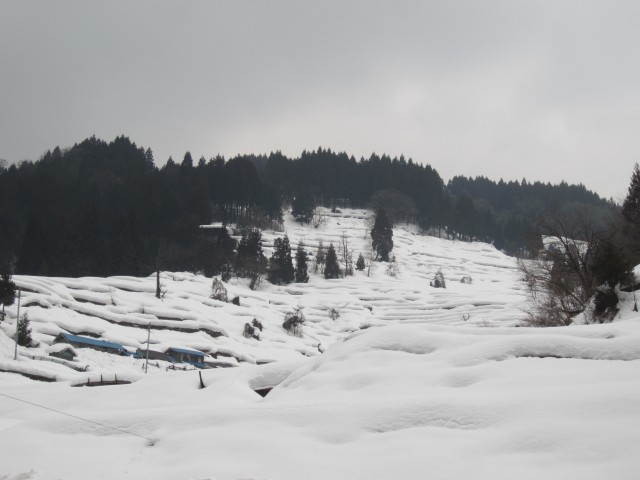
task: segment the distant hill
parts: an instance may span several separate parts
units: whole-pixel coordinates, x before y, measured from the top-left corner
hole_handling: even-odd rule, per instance
[[[54,148],[37,161],[14,164],[0,173],[0,263],[14,262],[18,273],[68,276],[148,275],[160,259],[164,268],[176,271],[203,271],[211,275],[221,269],[233,247],[228,241],[201,235],[198,226],[215,220],[271,227],[281,222],[283,209],[301,192],[310,192],[317,204],[338,208],[385,207],[395,221],[409,222],[443,237],[490,242],[509,254],[526,254],[528,244],[537,237],[536,224],[538,217],[560,209],[590,208],[599,216],[616,207],[581,185],[529,183],[525,181],[493,182],[483,178],[456,177],[446,185],[433,167],[402,157],[372,154],[369,158],[358,158],[322,148],[303,153],[297,158],[289,158],[277,152],[266,155],[244,155],[226,159],[222,157],[193,159],[187,151],[180,163],[171,159],[161,168],[156,167],[151,149],[140,147],[123,135],[110,142],[91,137],[67,149]]]

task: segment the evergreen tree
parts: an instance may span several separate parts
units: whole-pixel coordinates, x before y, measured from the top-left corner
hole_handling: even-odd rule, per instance
[[[304,245],[302,241],[300,241],[297,248],[296,255],[295,281],[299,283],[307,283],[309,279],[307,262],[308,254],[304,248]]]
[[[285,234],[282,247],[284,252],[283,271],[282,275],[283,283],[287,284],[293,282],[295,275],[292,257],[290,242],[288,236]]]
[[[145,151],[145,159],[149,165],[149,166],[153,167],[154,165],[154,157],[151,148],[147,148]]]
[[[605,284],[611,289],[615,289],[619,285],[626,286],[634,283],[633,270],[633,266],[625,254],[623,250],[610,239],[599,239],[595,247],[591,269],[595,277],[596,283],[600,285]]]
[[[626,222],[625,232],[628,238],[629,244],[631,245],[630,249],[636,260],[640,258],[640,167],[636,162],[627,194],[622,206],[622,214]]]
[[[236,275],[243,277],[254,277],[263,273],[267,262],[262,250],[262,235],[259,229],[252,228],[245,230],[242,236],[237,249],[236,266]]]
[[[623,203],[622,212],[625,218],[630,222],[636,224],[640,224],[640,168],[637,162],[634,166],[634,170],[631,178],[631,182],[629,186],[627,195]]]
[[[472,198],[468,195],[464,194],[457,199],[453,214],[453,226],[456,232],[465,240],[472,241],[476,235],[477,231],[477,224],[479,220],[478,214],[475,209]]]
[[[3,272],[0,277],[0,303],[2,303],[2,315],[0,320],[3,320],[5,316],[5,306],[9,306],[13,304],[15,300],[16,294],[16,286],[12,279],[11,275],[7,272]]]
[[[291,283],[294,279],[294,270],[292,261],[291,250],[288,236],[285,235],[284,239],[276,238],[274,242],[274,250],[269,262],[268,280],[274,284],[286,284]]]
[[[18,345],[29,347],[32,345],[31,331],[29,318],[27,312],[18,320]]]
[[[341,275],[340,267],[339,266],[336,252],[332,242],[329,247],[326,255],[324,273],[324,277],[327,279],[332,279],[339,278]]]
[[[303,190],[296,195],[292,203],[292,215],[294,216],[295,220],[301,223],[309,223],[312,219],[315,213],[315,202],[313,197],[307,190]]]
[[[372,247],[380,261],[389,261],[389,255],[393,247],[393,233],[391,224],[384,209],[380,208],[377,213],[374,225],[371,231]]]
[[[193,159],[191,153],[187,151],[184,156],[182,161],[181,166],[187,168],[192,168],[193,166]]]
[[[363,253],[360,253],[356,262],[356,270],[360,271],[364,271],[365,267],[365,260],[362,254]]]

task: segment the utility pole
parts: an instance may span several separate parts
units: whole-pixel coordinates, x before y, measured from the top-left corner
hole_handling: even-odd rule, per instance
[[[20,317],[20,310],[21,292],[21,288],[19,288],[18,291],[18,302],[17,311],[16,324],[15,341],[14,360],[17,360],[18,348],[19,325]]]
[[[148,365],[149,353],[150,333],[150,323],[149,321],[148,328],[148,337],[147,344],[146,353],[145,370],[144,368],[145,374],[147,373]]]
[[[156,298],[160,299],[161,297],[160,273],[160,254],[158,253],[156,261]]]

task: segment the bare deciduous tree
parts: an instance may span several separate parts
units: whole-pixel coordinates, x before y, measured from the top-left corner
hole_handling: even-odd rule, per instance
[[[365,268],[366,273],[369,278],[372,272],[376,270],[379,262],[376,262],[376,254],[370,246],[368,246],[367,250],[364,256]]]
[[[571,324],[572,318],[586,310],[592,297],[599,292],[609,299],[615,297],[613,307],[618,300],[614,290],[617,283],[623,282],[628,276],[628,266],[626,261],[611,257],[624,254],[613,247],[615,231],[603,229],[599,231],[594,230],[588,211],[580,214],[569,216],[552,216],[539,223],[543,237],[543,248],[535,260],[520,260],[518,264],[522,278],[526,285],[529,301],[527,324],[531,326],[559,326]],[[615,272],[610,266],[616,262]],[[604,310],[611,308],[610,299],[609,304]]]
[[[349,240],[347,235],[345,231],[343,231],[340,237],[338,248],[338,252],[341,264],[343,265],[343,272],[344,276],[353,275],[353,251],[349,247]]]

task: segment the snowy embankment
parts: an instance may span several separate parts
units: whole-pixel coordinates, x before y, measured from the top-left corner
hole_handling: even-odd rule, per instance
[[[215,479],[262,478],[297,479],[479,478],[496,479],[636,479],[640,463],[636,450],[640,440],[640,334],[637,317],[611,324],[552,329],[454,327],[424,324],[389,326],[355,333],[316,358],[203,372],[204,389],[200,389],[197,372],[179,372],[144,377],[134,384],[112,387],[71,389],[61,383],[42,385],[17,376],[0,376],[0,390],[12,396],[131,432],[123,433],[2,397],[3,469],[12,475],[31,473],[20,478],[47,479],[82,479],[91,471],[107,478]],[[277,385],[264,399],[252,390]]]
[[[400,269],[398,279],[387,276],[382,266],[369,277],[358,271],[354,277],[328,281],[314,274],[309,283],[249,290],[242,280],[228,285],[230,296],[240,295],[240,307],[208,299],[210,279],[188,274],[163,274],[164,301],[154,299],[154,278],[61,279],[16,277],[17,284],[30,290],[23,296],[40,347],[27,353],[45,355],[49,344],[58,332],[90,333],[134,350],[144,345],[150,322],[152,348],[185,347],[227,356],[238,368],[202,370],[203,389],[197,371],[169,372],[160,361],[144,376],[140,360],[82,349],[77,350],[88,372],[77,372],[59,364],[20,357],[15,363],[10,334],[15,308],[0,332],[0,368],[37,369],[61,381],[46,384],[13,374],[0,374],[0,449],[3,453],[0,478],[15,479],[153,478],[158,479],[461,479],[637,479],[640,461],[640,319],[628,294],[614,323],[549,329],[514,328],[522,317],[523,290],[517,279],[514,261],[487,245],[452,242],[418,235],[409,228],[394,229],[395,252]],[[349,211],[331,217],[324,231],[286,223],[292,246],[302,237],[313,250],[318,241],[335,242],[343,230],[350,234],[355,255],[364,248],[367,212]],[[301,306],[308,319],[302,339],[287,335],[281,327],[284,311]],[[116,386],[69,388],[72,384],[98,376],[116,375],[134,383]],[[242,337],[243,323],[258,318],[265,327],[259,341]],[[447,290],[430,288],[428,282],[441,267],[447,281]],[[341,318],[331,320],[328,309],[337,307]],[[463,275],[471,275],[473,284],[459,283]],[[273,388],[264,399],[254,391]]]

